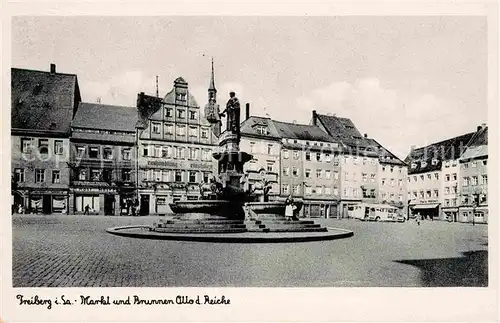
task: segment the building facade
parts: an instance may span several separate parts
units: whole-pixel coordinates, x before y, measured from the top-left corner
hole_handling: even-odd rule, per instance
[[[139,121],[137,125],[137,180],[140,210],[141,214],[167,214],[172,212],[168,204],[178,200],[194,200],[200,198],[200,184],[208,181],[211,176],[216,173],[216,161],[211,157],[218,139],[195,99],[188,89],[188,83],[180,76],[174,82],[173,89],[162,99],[139,93],[137,104],[139,115]]]
[[[135,108],[87,103],[81,103],[72,123],[70,173],[70,210],[75,214],[128,215],[134,214],[136,206],[136,190],[135,161],[136,149],[135,140],[136,134],[137,112]]]
[[[408,177],[409,211],[411,214],[431,219],[444,220],[460,221],[458,214],[458,198],[459,190],[458,183],[460,176],[460,170],[458,166],[458,160],[468,146],[475,133],[471,132],[460,136],[455,137],[426,146],[412,149],[406,160],[409,166]]]
[[[68,164],[70,151],[69,146],[70,124],[81,100],[77,77],[73,74],[56,73],[56,65],[51,64],[49,72],[11,68],[11,125],[12,197],[13,211],[27,213],[68,213],[69,183],[69,169]]]
[[[488,223],[488,218],[489,214],[488,207],[488,129],[487,125],[481,125],[472,139],[467,148],[459,160],[460,177],[459,184],[460,203],[459,214],[459,221],[463,222]]]
[[[338,117],[334,115],[322,115],[313,110],[311,124],[317,126],[325,132],[342,147],[340,158],[340,204],[338,217],[348,217],[349,211],[355,205],[360,203],[375,204],[385,203],[399,208],[401,213],[406,214],[406,184],[407,165],[379,143],[366,135],[362,135],[350,119]]]

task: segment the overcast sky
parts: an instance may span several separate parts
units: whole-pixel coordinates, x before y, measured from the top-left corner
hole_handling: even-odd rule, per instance
[[[95,102],[99,96],[102,103],[135,107],[137,92],[155,93],[155,76],[159,75],[160,95],[164,96],[172,87],[174,78],[183,76],[201,107],[206,103],[210,72],[210,58],[214,56],[218,102],[225,104],[230,90],[235,91],[240,100],[251,104],[251,115],[269,116],[284,121],[310,122],[312,110],[351,118],[359,130],[377,140],[403,159],[412,145],[421,146],[475,130],[476,125],[487,122],[487,25],[484,17],[400,17],[337,17],[102,17],[25,17],[12,19],[12,67],[48,70],[50,63],[56,63],[58,72],[77,73],[83,101]]]

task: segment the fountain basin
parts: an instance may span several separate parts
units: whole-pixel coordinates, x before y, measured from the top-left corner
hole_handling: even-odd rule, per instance
[[[239,215],[237,211],[237,206],[227,200],[193,200],[191,201],[179,201],[169,204],[172,211],[176,214],[174,218],[188,220],[222,219],[238,219]]]
[[[258,220],[259,219],[285,219],[285,211],[286,205],[284,202],[272,201],[270,202],[248,202],[244,205],[251,211],[250,214],[254,213]]]

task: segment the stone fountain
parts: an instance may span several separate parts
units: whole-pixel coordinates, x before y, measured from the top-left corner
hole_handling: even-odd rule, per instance
[[[212,105],[217,110],[207,114],[207,119],[212,123],[220,122],[220,117],[226,117],[227,121],[226,131],[220,137],[218,151],[213,153],[213,158],[218,162],[218,176],[211,179],[209,183],[203,183],[200,187],[203,199],[192,201],[178,201],[169,205],[175,214],[172,219],[161,221],[149,229],[153,231],[171,233],[181,232],[186,233],[238,233],[250,231],[265,232],[320,232],[328,230],[312,221],[301,220],[289,221],[285,218],[285,202],[277,201],[267,201],[268,183],[263,179],[261,186],[256,189],[262,192],[257,194],[244,189],[245,178],[243,167],[253,156],[240,150],[240,103],[232,91],[225,110],[219,114],[218,106]]]

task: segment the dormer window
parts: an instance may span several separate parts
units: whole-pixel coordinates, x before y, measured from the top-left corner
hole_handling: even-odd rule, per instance
[[[187,96],[186,93],[177,93],[177,100],[185,101]]]
[[[438,160],[436,159],[432,159],[432,165],[434,166],[438,164]]]
[[[268,130],[266,126],[257,126],[256,129],[257,133],[261,135],[268,135]]]
[[[427,166],[427,162],[423,161],[421,163],[421,167],[423,168]]]
[[[417,163],[411,163],[411,168],[413,169],[417,168]]]

